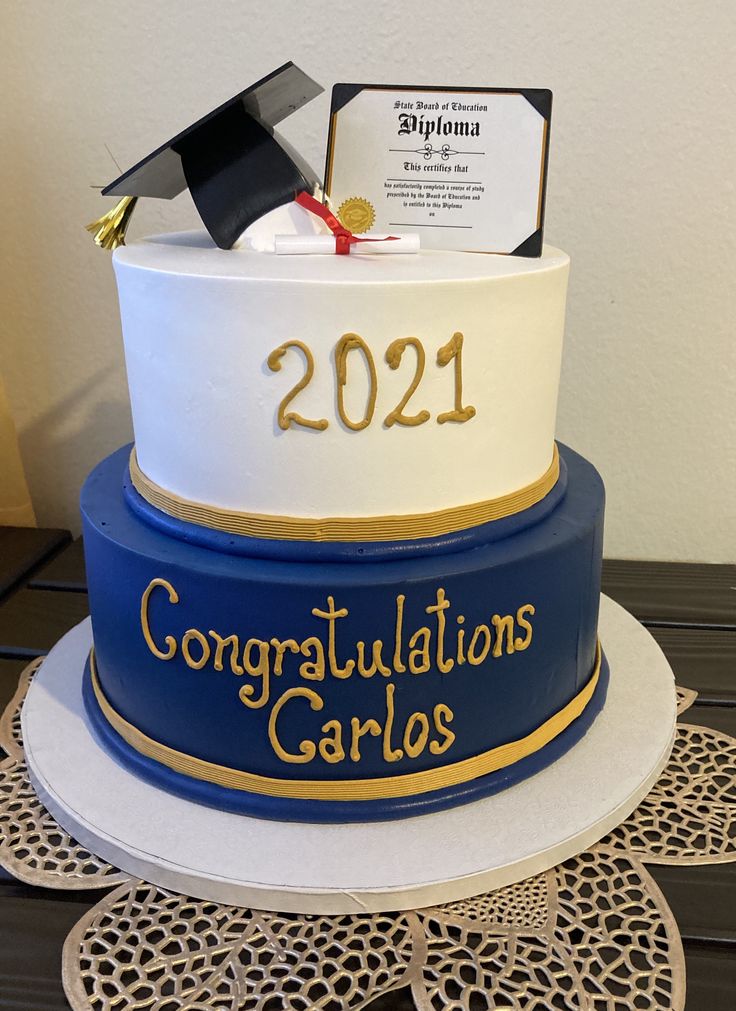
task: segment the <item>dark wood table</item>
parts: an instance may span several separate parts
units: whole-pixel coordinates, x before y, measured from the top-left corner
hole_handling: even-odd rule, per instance
[[[609,561],[604,564],[604,590],[645,623],[663,648],[681,684],[701,693],[695,706],[685,714],[685,722],[703,724],[736,736],[736,565]],[[0,528],[0,710],[5,706],[28,659],[47,652],[58,638],[88,614],[82,545],[62,531],[5,530]],[[50,891],[23,885],[0,870],[0,1008],[22,1011],[54,1011],[67,1008],[60,979],[61,948],[69,930],[103,893]],[[736,863],[703,867],[649,867],[665,894],[680,927],[687,960],[687,1011],[734,1011],[736,1007]],[[374,1011],[403,1011],[411,1006],[408,996],[400,991],[373,1002]]]

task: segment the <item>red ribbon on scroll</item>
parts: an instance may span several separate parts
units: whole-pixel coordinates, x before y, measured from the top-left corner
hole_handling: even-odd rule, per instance
[[[294,201],[304,208],[322,219],[326,224],[335,237],[335,253],[341,255],[349,254],[351,245],[359,243],[370,242],[396,241],[398,236],[387,236],[379,238],[361,237],[355,235],[341,223],[337,217],[322,203],[309,193],[305,192],[299,192]]]

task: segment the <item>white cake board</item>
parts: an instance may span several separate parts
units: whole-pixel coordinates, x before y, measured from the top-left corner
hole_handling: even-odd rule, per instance
[[[633,811],[658,778],[671,752],[676,714],[674,679],[665,657],[647,631],[621,607],[603,596],[599,634],[612,671],[606,705],[584,738],[555,764],[502,793],[454,809],[399,821],[332,825],[272,822],[214,810],[173,796],[138,779],[107,754],[89,728],[81,699],[82,670],[92,640],[89,620],[79,624],[53,648],[32,683],[21,713],[25,752],[33,786],[52,815],[82,845],[133,876],[194,897],[276,911],[331,914],[408,909],[454,900],[491,890],[541,872],[593,845]]]

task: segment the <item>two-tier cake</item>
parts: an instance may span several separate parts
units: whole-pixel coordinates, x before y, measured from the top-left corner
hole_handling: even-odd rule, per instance
[[[107,748],[137,773],[174,792],[210,805],[270,818],[312,821],[350,821],[401,817],[465,802],[508,786],[548,765],[580,739],[604,704],[608,672],[597,634],[604,495],[600,477],[582,457],[554,441],[568,267],[567,255],[549,247],[536,259],[438,251],[415,254],[281,257],[248,249],[219,250],[203,232],[154,237],[114,253],[136,442],[99,464],[83,488],[82,503],[94,645],[85,676],[86,707]]]

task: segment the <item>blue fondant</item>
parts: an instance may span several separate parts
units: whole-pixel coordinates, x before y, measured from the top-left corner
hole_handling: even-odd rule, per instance
[[[107,699],[126,720],[157,741],[210,762],[274,778],[343,779],[370,778],[416,772],[453,763],[528,734],[573,698],[591,675],[596,642],[604,497],[602,484],[594,468],[574,452],[560,446],[568,481],[556,505],[532,525],[465,550],[363,560],[359,566],[332,560],[261,559],[214,550],[173,537],[144,520],[121,489],[127,474],[127,447],[102,462],[84,485],[82,505],[90,600],[99,677]],[[357,641],[364,640],[369,663],[374,640],[383,640],[383,662],[392,667],[397,594],[405,595],[403,661],[407,663],[409,635],[424,625],[432,630],[431,667],[426,673],[360,676],[309,681],[299,676],[299,665],[308,657],[285,652],[281,676],[272,675],[271,703],[258,709],[246,708],[238,693],[248,683],[256,699],[263,679],[231,672],[226,649],[223,670],[215,670],[211,659],[200,671],[190,668],[182,659],[181,640],[188,629],[239,635],[241,648],[248,638],[303,641],[312,635],[327,643],[327,621],[312,615],[312,608],[326,609],[328,596],[349,614],[335,622],[338,659],[355,658]],[[310,763],[288,764],[277,756],[267,738],[272,703],[289,687],[314,689],[325,704],[315,711],[303,697],[290,700],[279,715],[278,727],[283,746],[298,757],[301,740],[319,741],[325,721],[338,720],[345,729],[344,748],[349,752],[351,717],[385,723],[387,684],[395,685],[395,719],[391,746],[400,747],[405,722],[412,713],[427,713],[435,740],[432,711],[440,702],[453,710],[454,744],[439,756],[426,747],[418,757],[385,762],[381,737],[361,737],[361,760],[331,764],[318,754]],[[514,614],[524,603],[535,605],[530,648],[441,672],[436,663],[437,615],[425,613],[442,586],[448,600],[445,656],[454,655],[459,615],[465,615],[466,649],[475,626],[489,622],[492,615]],[[276,818],[335,820],[394,817],[458,803],[477,795],[478,782],[402,801],[375,801],[367,814],[363,804],[288,801],[237,792],[239,810]],[[177,589],[179,604],[171,604],[163,588],[153,591],[149,610],[152,634],[163,649],[167,633],[179,644],[173,660],[158,660],[147,647],[140,626],[140,596],[153,578],[166,579]],[[536,770],[557,755],[555,741],[539,754],[495,776],[482,792],[492,792]],[[170,787],[219,806],[231,806],[219,788],[182,777]]]
[[[226,811],[274,820],[325,823],[392,820],[436,812],[492,795],[517,784],[541,771],[569,751],[588,731],[605,702],[610,674],[606,656],[602,654],[599,682],[587,708],[570,726],[542,749],[508,767],[451,788],[429,792],[420,796],[374,801],[327,802],[277,798],[226,788],[188,777],[142,755],[127,744],[106,720],[99,707],[91,685],[89,662],[84,667],[83,696],[88,716],[95,732],[104,745],[121,763],[152,784],[184,798]]]
[[[353,562],[395,560],[426,554],[439,555],[481,546],[514,534],[539,522],[557,506],[565,494],[567,483],[567,469],[564,459],[560,457],[560,471],[558,479],[548,494],[536,504],[515,514],[464,530],[440,536],[397,541],[347,542],[323,542],[262,539],[227,533],[193,523],[179,520],[155,508],[137,492],[126,469],[123,484],[124,495],[130,508],[148,524],[177,539],[220,552],[259,558],[272,558],[280,560],[325,562],[330,561]]]

